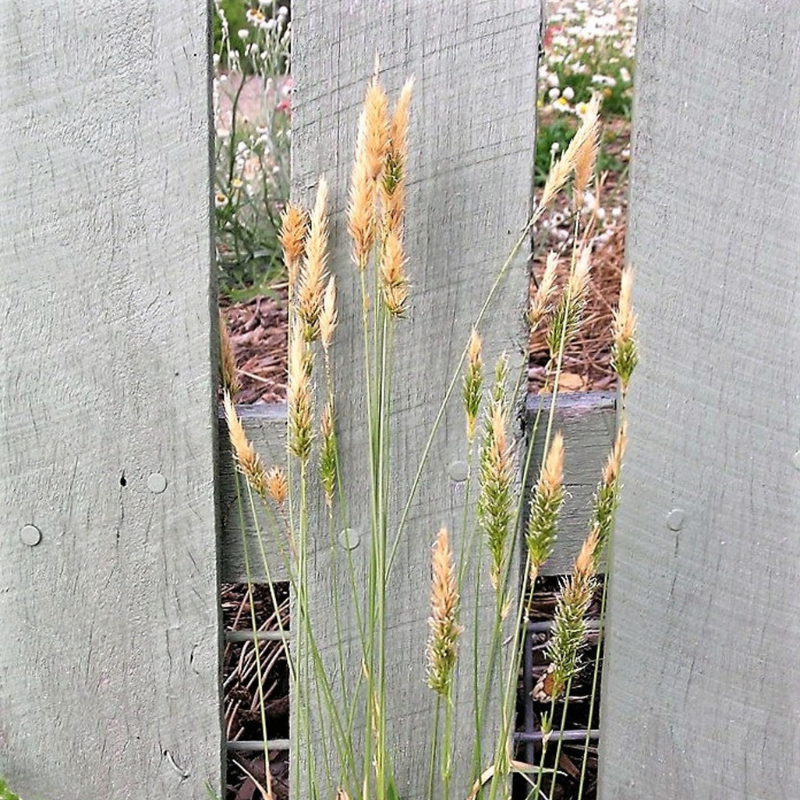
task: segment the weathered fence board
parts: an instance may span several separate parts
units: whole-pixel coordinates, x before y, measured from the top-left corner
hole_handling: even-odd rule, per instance
[[[309,202],[319,175],[325,173],[332,187],[332,238],[340,301],[340,327],[333,347],[337,385],[347,391],[347,403],[339,406],[339,438],[346,473],[350,526],[360,532],[364,545],[352,551],[359,571],[366,563],[370,518],[360,325],[358,276],[350,261],[343,222],[358,115],[376,52],[380,55],[383,81],[394,97],[410,74],[416,78],[412,115],[406,236],[412,292],[410,322],[399,324],[395,345],[393,472],[391,500],[397,520],[447,384],[495,275],[525,223],[532,180],[539,17],[538,3],[455,2],[334,3],[311,0],[294,5],[293,187],[297,196]],[[458,548],[464,491],[447,474],[452,463],[464,459],[463,414],[456,391],[433,444],[394,568],[388,600],[390,632],[388,637],[389,733],[401,796],[409,800],[425,795],[429,744],[424,732],[432,719],[433,704],[425,685],[425,649],[430,579],[430,547],[442,523],[454,530]],[[481,327],[489,365],[503,349],[509,352],[513,374],[523,366],[526,338],[522,324],[528,279],[524,255],[512,266]],[[318,532],[310,589],[317,640],[326,656],[335,653],[336,629],[330,604],[336,572],[329,556],[328,537],[324,524]],[[470,668],[465,664],[464,679],[456,688],[455,741],[459,743],[455,786],[464,786],[470,768]],[[466,582],[470,590],[464,601],[465,617],[471,619],[473,603],[481,604],[481,625],[488,625],[494,604],[487,574],[481,581]],[[345,648],[358,640],[352,620],[343,620]],[[353,647],[349,682],[360,674],[359,657]],[[344,571],[344,552],[337,554],[339,576]]]
[[[0,43],[1,122],[0,169],[6,188],[0,200],[0,417],[0,620],[0,771],[24,797],[63,800],[205,797],[204,780],[219,787],[222,753],[219,692],[219,643],[214,466],[216,442],[212,323],[210,198],[209,20],[206,2],[132,2],[46,6],[5,2]]]
[[[567,473],[565,477],[566,498],[553,555],[542,570],[542,575],[562,574],[570,571],[574,560],[587,533],[591,510],[591,500],[613,440],[616,422],[615,400],[614,395],[599,393],[561,395],[557,404],[555,426],[564,433],[567,458]],[[222,514],[221,577],[224,582],[244,582],[246,578],[241,527],[226,427],[220,424],[220,489]],[[250,439],[268,464],[281,464],[285,461],[286,405],[260,405],[240,406],[238,412]],[[258,522],[270,567],[270,576],[273,581],[287,580],[283,558],[278,549],[266,515],[258,511]],[[250,553],[259,554],[256,525],[246,506],[244,510],[246,537]],[[256,582],[265,582],[267,578],[260,557],[251,562],[252,575]],[[528,397],[528,416],[531,421],[538,403],[538,398]],[[528,484],[528,492],[538,476],[532,470]],[[536,449],[533,464],[540,463],[541,449]],[[537,444],[544,441],[544,427],[537,434]]]
[[[642,365],[630,397],[630,444],[613,555],[610,628],[602,714],[601,796],[607,800],[654,798],[794,798],[800,786],[800,672],[797,667],[800,656],[800,350],[800,19],[795,2],[677,2],[642,0],[639,28],[629,258],[638,268],[637,303],[641,313]]]

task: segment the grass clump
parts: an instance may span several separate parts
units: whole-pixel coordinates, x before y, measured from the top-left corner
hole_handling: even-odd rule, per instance
[[[597,492],[593,520],[571,574],[562,584],[548,655],[550,667],[535,691],[539,701],[551,703],[541,725],[557,751],[543,747],[539,764],[516,761],[511,744],[524,633],[538,574],[553,550],[564,493],[565,443],[554,422],[565,348],[580,329],[592,269],[592,220],[577,213],[567,281],[559,288],[553,278],[564,254],[550,253],[547,270],[528,311],[529,322],[545,331],[550,352],[545,393],[552,398],[547,411],[541,401],[531,435],[544,431],[544,459],[537,469],[532,463],[533,447],[521,458],[512,438],[512,408],[522,376],[511,376],[505,355],[496,362],[493,381],[485,382],[479,314],[454,371],[424,452],[419,455],[418,473],[403,507],[395,508],[389,444],[394,399],[392,366],[395,332],[413,301],[404,242],[409,113],[413,83],[407,82],[393,107],[376,76],[369,84],[360,118],[347,212],[352,264],[332,265],[328,248],[328,185],[321,177],[313,209],[286,208],[279,237],[289,269],[290,320],[287,464],[267,470],[254,455],[237,417],[228,378],[224,406],[239,477],[241,506],[262,504],[285,562],[295,601],[296,637],[287,655],[294,701],[292,781],[309,796],[359,800],[399,800],[393,753],[389,751],[387,601],[394,557],[406,536],[405,523],[447,399],[460,384],[465,418],[464,457],[467,467],[465,496],[474,513],[465,513],[460,530],[442,527],[432,540],[428,639],[418,648],[430,693],[432,728],[418,732],[429,740],[427,798],[507,798],[512,772],[529,781],[531,799],[552,797],[557,779],[558,756],[572,680],[585,665],[586,613],[611,536],[624,441],[621,431]],[[347,500],[349,463],[343,463],[337,440],[337,393],[332,348],[336,347],[337,308],[334,269],[353,269],[362,290],[358,309],[363,337],[355,356],[364,362],[365,434],[364,464],[368,464],[370,513],[365,576],[358,578],[349,549],[336,548],[337,531],[350,529]],[[576,206],[592,188],[598,154],[600,100],[596,95],[588,102],[576,134],[548,172],[541,197],[506,262],[499,268],[492,294],[539,219],[562,192],[570,190]],[[458,697],[473,707],[472,756],[467,781],[454,785],[453,688],[461,667],[462,638],[478,653],[478,643],[488,643],[486,663],[472,663],[472,697]],[[332,653],[320,654],[309,599],[311,547],[317,560],[322,547],[335,573],[331,612],[339,638]],[[462,617],[461,596],[474,547],[452,548],[451,541],[480,542],[488,557],[476,567],[494,595],[494,623],[484,630]],[[635,323],[628,289],[614,322],[615,352],[625,394],[636,360]],[[527,543],[522,586],[512,566],[511,547],[520,532]],[[342,616],[346,607],[354,610],[355,640],[342,640]],[[539,471],[535,492],[527,505],[521,490],[531,469]],[[359,670],[350,675],[344,647],[357,647]],[[483,743],[489,727],[498,734],[489,753]],[[314,534],[327,526],[330,548]],[[485,715],[491,698],[499,716],[491,720]],[[321,508],[328,519],[311,519],[311,508]],[[257,529],[260,556],[265,557],[261,530]],[[274,796],[268,783],[263,796]]]

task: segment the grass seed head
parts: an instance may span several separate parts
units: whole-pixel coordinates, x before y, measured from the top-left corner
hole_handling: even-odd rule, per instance
[[[557,432],[554,436],[540,474],[539,480],[530,502],[528,522],[526,532],[526,544],[528,549],[530,569],[529,576],[533,585],[543,565],[551,555],[557,536],[558,517],[564,500],[563,479],[564,449],[562,433]]]
[[[385,306],[390,315],[395,318],[403,317],[407,310],[409,285],[405,270],[406,259],[401,240],[396,231],[390,230],[386,236],[382,250],[381,261],[381,287]]]
[[[482,343],[477,329],[473,328],[467,350],[467,368],[465,373],[462,393],[466,417],[467,438],[470,444],[474,441],[480,407],[483,380]]]
[[[531,304],[528,315],[528,319],[532,334],[547,315],[551,309],[551,303],[555,290],[555,280],[558,263],[558,254],[552,250],[547,257],[545,270]]]
[[[573,571],[569,578],[563,582],[558,596],[553,624],[553,634],[545,653],[553,666],[552,697],[560,696],[568,682],[576,676],[581,667],[581,651],[586,641],[586,616],[596,584],[595,578],[584,573]]]
[[[376,190],[374,182],[369,179],[366,165],[357,157],[353,167],[347,216],[348,232],[352,240],[352,258],[357,267],[362,271],[366,268],[375,240],[377,227]]]
[[[307,214],[299,205],[290,202],[286,209],[281,216],[281,226],[279,238],[283,250],[285,263],[287,267],[289,283],[290,287],[295,288],[305,249],[305,240],[307,232]]]
[[[337,468],[336,445],[334,434],[334,419],[332,402],[330,400],[325,407],[321,419],[320,428],[322,443],[320,451],[320,478],[328,507],[331,508],[335,494]]]
[[[587,106],[580,126],[559,160],[554,163],[547,177],[539,205],[540,208],[547,208],[565,184],[576,166],[579,153],[587,147],[586,142],[597,136],[597,129],[599,117],[600,99],[596,94]]]
[[[626,394],[630,379],[638,363],[638,349],[636,339],[637,317],[633,311],[632,300],[632,289],[634,274],[633,269],[628,266],[623,270],[620,289],[620,293],[618,309],[614,313],[612,325],[612,354],[611,365],[620,380],[623,395]]]
[[[493,587],[498,592],[506,560],[507,543],[510,533],[510,523],[512,518],[514,461],[512,451],[507,439],[505,406],[502,400],[493,400],[488,412],[483,444],[481,449],[479,475],[479,494],[477,509],[479,522],[484,531],[491,559],[490,576]]]
[[[359,148],[363,157],[363,161],[369,180],[376,184],[382,179],[386,157],[389,149],[390,139],[389,105],[387,96],[376,75],[371,81],[367,89],[361,121],[359,128]]]
[[[383,179],[381,183],[381,195],[384,211],[384,228],[401,232],[405,208],[405,179],[408,154],[408,135],[410,104],[413,88],[413,79],[409,79],[402,89],[390,123],[390,134]]]
[[[266,477],[266,486],[268,494],[277,505],[282,506],[285,501],[288,494],[288,481],[285,471],[279,467],[273,466],[268,471]]]
[[[334,333],[338,323],[338,315],[336,307],[336,295],[335,276],[330,276],[325,291],[322,303],[322,308],[319,322],[321,342],[325,351],[328,351],[332,342]]]
[[[579,210],[583,203],[585,192],[593,177],[599,149],[599,136],[600,132],[599,117],[599,99],[593,99],[588,106],[583,120],[586,127],[585,135],[576,149],[575,157],[574,208]]]
[[[262,499],[266,499],[268,482],[266,473],[259,455],[248,438],[238,417],[230,393],[226,390],[223,394],[223,404],[228,431],[235,462],[238,470],[245,478],[250,486]]]
[[[447,697],[450,688],[457,655],[457,640],[463,629],[457,624],[459,601],[455,567],[449,541],[447,529],[443,526],[438,534],[432,550],[432,575],[430,628],[427,651],[428,659],[427,676],[428,684],[439,696]]]
[[[314,341],[319,335],[319,317],[321,309],[324,281],[327,276],[326,270],[328,255],[328,222],[327,218],[328,188],[326,179],[322,176],[319,182],[314,208],[312,213],[308,238],[306,242],[305,255],[301,272],[298,295],[297,314],[304,324],[303,335],[307,341]]]
[[[241,389],[235,357],[226,318],[222,310],[220,308],[219,315],[220,347],[221,351],[220,368],[222,386],[233,398]]]
[[[287,390],[287,398],[289,429],[289,451],[302,462],[306,462],[310,455],[313,437],[312,422],[312,405],[310,379],[310,351],[303,336],[302,323],[298,318],[292,333],[289,356],[289,370]]]
[[[591,271],[591,245],[586,244],[582,248],[570,273],[565,291],[562,294],[550,321],[546,337],[550,353],[551,363],[555,364],[559,354],[568,347],[579,331],[586,305]]]
[[[627,427],[624,422],[618,430],[614,445],[605,466],[602,478],[593,497],[592,516],[592,529],[597,531],[598,542],[594,552],[594,564],[596,569],[606,549],[613,530],[614,517],[616,512],[619,494],[619,477],[623,458],[627,442]]]

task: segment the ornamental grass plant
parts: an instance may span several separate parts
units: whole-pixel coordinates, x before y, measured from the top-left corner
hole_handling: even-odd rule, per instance
[[[328,238],[328,184],[322,176],[311,210],[291,203],[284,211],[279,235],[289,276],[289,338],[287,463],[266,466],[248,439],[235,408],[236,377],[223,335],[222,375],[225,413],[236,467],[243,537],[245,508],[263,508],[271,530],[256,529],[256,553],[244,548],[251,597],[254,558],[261,558],[268,580],[274,567],[266,557],[266,537],[274,535],[293,592],[293,645],[286,647],[293,701],[291,776],[294,796],[343,800],[401,800],[395,776],[395,755],[389,749],[387,588],[400,577],[391,571],[417,481],[396,523],[388,443],[393,419],[393,388],[402,377],[392,374],[394,335],[415,300],[404,245],[409,122],[414,82],[408,81],[392,105],[375,74],[368,86],[360,118],[347,213],[352,263],[332,264]],[[428,739],[429,761],[412,768],[426,771],[428,800],[510,798],[512,773],[525,776],[529,798],[552,798],[559,779],[559,754],[572,683],[579,670],[592,670],[593,696],[598,690],[599,658],[584,664],[587,610],[611,544],[625,442],[624,410],[628,384],[636,365],[636,319],[631,302],[632,274],[626,270],[613,327],[613,364],[620,377],[621,423],[596,493],[591,521],[571,574],[562,581],[547,656],[549,667],[533,690],[537,700],[549,705],[540,723],[544,739],[538,764],[517,761],[511,743],[525,628],[541,570],[551,556],[557,535],[570,452],[554,422],[564,350],[580,329],[591,277],[594,218],[581,210],[595,178],[600,131],[600,98],[595,95],[588,102],[577,133],[550,169],[539,200],[506,261],[499,267],[493,293],[547,208],[566,191],[575,210],[571,250],[551,253],[527,314],[530,326],[544,330],[551,355],[530,438],[544,440],[542,463],[534,464],[533,447],[523,450],[512,440],[514,401],[524,376],[510,374],[505,356],[488,368],[483,364],[480,315],[451,374],[447,397],[460,385],[464,411],[464,459],[468,465],[465,495],[475,514],[465,514],[461,528],[431,530],[431,596],[417,611],[429,617],[427,641],[419,641],[419,658],[425,662],[433,725],[418,733]],[[334,530],[350,528],[344,488],[351,465],[341,459],[337,439],[338,409],[350,408],[344,392],[362,392],[366,402],[364,463],[369,465],[370,518],[364,581],[346,549],[344,571],[333,585],[332,611],[340,638],[332,653],[321,654],[309,603],[310,549],[315,530],[329,528],[332,564],[336,559]],[[477,649],[478,642],[489,643],[486,663],[471,662],[470,697],[473,742],[469,779],[455,779],[453,730],[454,686],[464,648]],[[357,315],[361,321],[365,385],[339,387],[331,356],[340,315]],[[484,630],[462,613],[461,600],[472,546],[453,547],[453,542],[478,543],[485,553],[479,568],[486,571],[494,597],[494,625]],[[362,290],[358,308],[337,308],[336,274],[355,269]],[[342,640],[339,614],[345,602],[357,610],[355,642]],[[419,464],[418,479],[443,413],[439,413],[424,452],[404,454]],[[360,670],[350,675],[345,646],[359,649]],[[570,273],[563,287],[555,279],[557,268],[566,259]],[[523,569],[519,574],[513,554],[519,540],[524,542]],[[489,729],[498,731],[490,753],[482,743]],[[521,493],[528,475],[536,476],[530,498]],[[262,796],[275,797],[268,768]],[[269,734],[262,704],[264,748],[269,753]],[[326,508],[327,520],[312,518],[312,508]],[[500,718],[485,718],[492,697]]]

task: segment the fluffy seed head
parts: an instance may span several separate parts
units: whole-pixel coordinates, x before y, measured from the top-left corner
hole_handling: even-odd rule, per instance
[[[502,400],[493,400],[489,410],[480,459],[479,480],[480,487],[477,508],[479,522],[485,533],[491,558],[490,577],[495,591],[499,590],[506,559],[506,550],[512,513],[512,486],[514,467],[512,452],[507,440],[505,407]]]
[[[588,105],[579,128],[561,157],[553,166],[548,175],[539,205],[543,208],[547,207],[563,187],[576,165],[579,153],[586,148],[587,141],[597,137],[597,129],[599,122],[599,113],[600,101],[599,96],[595,95]]]
[[[304,463],[309,457],[313,438],[312,423],[312,406],[310,380],[310,352],[303,337],[301,321],[297,319],[290,344],[287,398],[289,429],[289,451]]]
[[[580,575],[584,580],[593,577],[596,573],[596,561],[595,557],[597,548],[599,541],[599,530],[595,527],[583,542],[581,550],[574,564],[574,572]]]
[[[552,676],[552,697],[559,697],[567,683],[577,674],[581,667],[581,651],[586,641],[586,616],[596,583],[594,577],[583,572],[573,571],[568,580],[562,583],[557,601],[553,624],[553,634],[546,650],[546,654],[553,667]]]
[[[315,203],[311,218],[309,235],[306,243],[305,256],[301,272],[298,296],[297,312],[304,325],[303,334],[307,341],[312,341],[319,336],[319,319],[328,254],[328,225],[327,214],[328,188],[326,179],[322,176],[319,182]]]
[[[436,693],[444,697],[448,695],[457,655],[457,639],[463,629],[457,624],[459,600],[453,555],[450,548],[447,529],[443,526],[437,536],[432,552],[431,614],[429,619],[428,662],[427,674],[428,684]]]
[[[384,210],[384,228],[401,232],[405,205],[405,179],[408,154],[408,133],[410,105],[413,87],[413,79],[409,79],[402,89],[390,123],[390,134],[383,179],[381,186],[381,194]]]
[[[604,470],[603,477],[604,483],[609,484],[618,481],[619,474],[627,443],[627,425],[624,421],[618,429],[613,449],[609,456]]]
[[[566,289],[561,296],[552,317],[546,338],[550,352],[551,362],[555,363],[559,353],[565,349],[578,333],[586,304],[591,268],[591,245],[586,244],[581,250],[569,277]]]
[[[281,226],[279,238],[283,251],[288,273],[289,285],[293,288],[296,284],[304,253],[307,228],[307,216],[304,210],[298,205],[294,203],[290,203],[281,216]]]
[[[557,536],[558,517],[564,500],[563,479],[564,449],[562,433],[557,432],[554,436],[540,474],[539,480],[530,503],[529,514],[526,535],[526,544],[528,549],[530,570],[529,575],[532,587],[542,566],[551,555]]]
[[[622,274],[618,309],[614,313],[612,325],[612,357],[611,364],[620,379],[623,395],[627,392],[629,381],[638,363],[638,350],[636,339],[637,315],[633,312],[632,299],[632,289],[634,273],[632,268],[626,267]]]
[[[585,137],[581,141],[576,150],[575,157],[574,206],[577,210],[582,206],[585,192],[593,176],[599,148],[599,100],[593,107],[591,103],[587,113],[588,120]]]
[[[474,440],[480,407],[482,383],[483,383],[482,344],[477,329],[473,328],[470,338],[467,351],[467,366],[465,374],[462,394],[465,409],[467,436],[470,445]]]
[[[260,457],[249,440],[239,419],[229,392],[225,391],[223,395],[223,404],[228,431],[235,462],[238,470],[245,478],[251,487],[262,499],[266,497],[267,491],[267,477]]]
[[[362,114],[359,126],[358,141],[359,148],[369,180],[376,184],[382,177],[386,156],[389,148],[390,132],[388,99],[383,88],[375,76],[371,81],[367,90]]]
[[[266,486],[268,494],[277,505],[283,505],[288,494],[288,482],[286,474],[280,467],[274,466],[268,470],[266,477]]]
[[[334,332],[338,322],[338,315],[336,307],[336,295],[335,276],[330,276],[325,291],[322,303],[322,308],[319,321],[320,333],[320,337],[325,351],[327,352],[332,342]]]
[[[404,316],[407,309],[409,284],[405,272],[406,259],[401,240],[396,231],[390,230],[386,235],[382,251],[381,262],[381,286],[385,307],[391,316],[397,318]]]
[[[332,507],[336,484],[336,444],[334,435],[333,406],[331,400],[326,404],[321,418],[320,427],[322,442],[320,453],[320,478],[328,507]]]
[[[352,257],[356,266],[362,271],[366,268],[374,242],[377,228],[376,189],[375,184],[369,177],[367,168],[362,158],[357,157],[353,167],[347,216],[348,231],[352,241]]]
[[[547,257],[545,270],[529,309],[528,320],[532,333],[549,312],[555,288],[555,280],[558,263],[558,254],[552,250]]]

